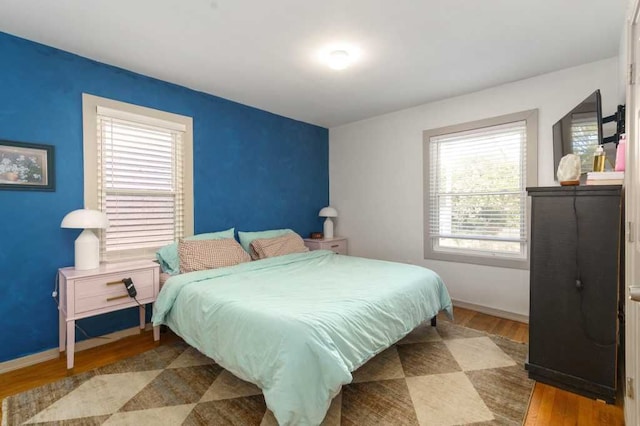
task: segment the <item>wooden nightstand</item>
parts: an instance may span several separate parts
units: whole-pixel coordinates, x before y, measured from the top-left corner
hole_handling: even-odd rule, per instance
[[[149,260],[141,261],[106,264],[101,264],[99,268],[90,270],[78,271],[71,267],[59,269],[60,298],[59,313],[59,348],[60,352],[64,351],[66,345],[67,357],[67,368],[72,369],[74,364],[75,326],[76,320],[123,309],[138,306],[134,299],[129,297],[122,280],[126,278],[131,278],[137,291],[137,300],[141,304],[140,309],[140,329],[145,329],[145,304],[154,303],[159,291],[159,278],[160,270],[158,264]],[[159,327],[154,327],[154,340],[159,340]]]
[[[328,239],[315,239],[305,238],[304,241],[305,246],[312,250],[329,250],[333,251],[338,254],[346,255],[348,247],[347,242],[347,238],[343,237],[336,237]]]

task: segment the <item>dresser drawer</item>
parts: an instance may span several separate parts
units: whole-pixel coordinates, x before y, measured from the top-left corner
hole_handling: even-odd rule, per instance
[[[154,294],[154,270],[149,269],[147,270],[132,271],[125,273],[118,273],[106,275],[94,278],[80,279],[75,282],[75,312],[80,313],[112,306],[131,303],[133,299],[129,297],[127,291],[122,282],[123,278],[131,278],[137,291],[136,298],[140,301],[147,299],[152,298]]]

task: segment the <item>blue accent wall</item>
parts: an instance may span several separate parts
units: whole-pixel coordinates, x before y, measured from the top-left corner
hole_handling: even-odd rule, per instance
[[[82,92],[193,117],[194,125],[194,176],[195,232],[200,233],[235,227],[239,230],[256,230],[289,227],[304,235],[323,228],[317,214],[319,209],[328,204],[328,130],[97,62],[0,32],[0,139],[55,145],[56,192],[0,191],[0,362],[55,347],[58,341],[58,312],[51,295],[58,268],[73,265],[73,243],[80,231],[59,228],[61,220],[69,211],[83,207]],[[137,322],[137,309],[129,309],[80,321],[80,325],[92,336],[135,326]]]

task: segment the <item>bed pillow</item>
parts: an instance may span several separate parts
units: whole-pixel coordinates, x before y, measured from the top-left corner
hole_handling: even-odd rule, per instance
[[[156,257],[162,269],[162,271],[171,275],[175,275],[180,273],[180,261],[178,253],[178,243],[174,242],[159,249],[156,253]],[[234,238],[235,227],[230,229],[218,232],[199,234],[185,238],[187,240],[198,240],[225,239]]]
[[[226,239],[190,240],[181,239],[178,244],[178,251],[180,262],[180,269],[181,273],[185,273],[203,270],[214,269],[222,267],[231,266],[250,261],[250,256],[243,249],[233,237]]]
[[[301,237],[296,233],[288,233],[281,236],[272,238],[258,238],[253,240],[250,245],[251,252],[250,252],[252,260],[258,260],[273,257],[296,253],[300,253],[309,251]]]
[[[238,234],[240,243],[245,250],[250,254],[250,245],[252,241],[259,238],[264,239],[278,237],[290,233],[295,233],[290,229],[277,229],[275,230],[270,230],[251,232],[245,232],[239,231]]]

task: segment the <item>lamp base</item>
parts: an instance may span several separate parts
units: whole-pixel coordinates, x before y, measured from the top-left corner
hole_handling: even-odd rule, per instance
[[[89,270],[98,268],[100,263],[99,256],[100,243],[98,238],[93,231],[89,229],[85,229],[78,237],[75,241],[75,270]]]
[[[334,237],[334,229],[333,222],[330,217],[329,218],[328,216],[324,222],[323,231],[324,237],[325,239],[329,239]]]

